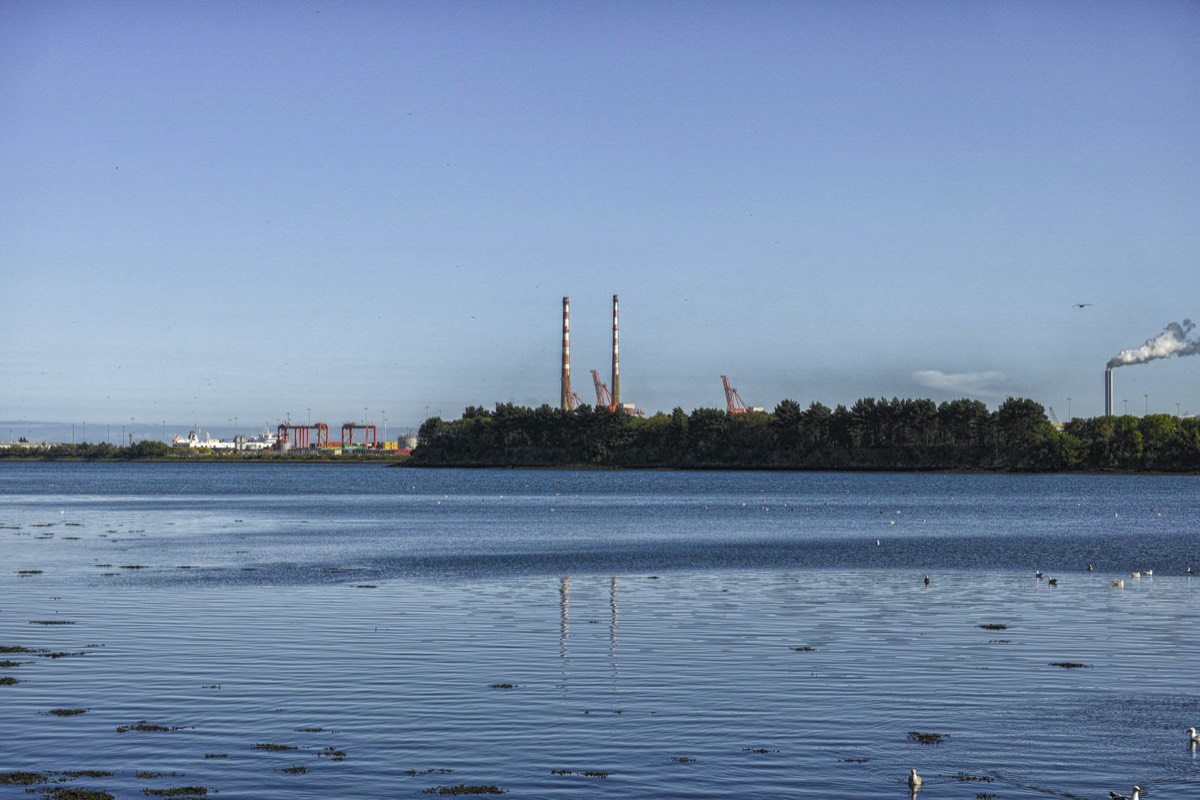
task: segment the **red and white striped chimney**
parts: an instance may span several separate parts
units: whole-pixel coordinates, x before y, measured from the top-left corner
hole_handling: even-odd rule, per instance
[[[619,315],[618,296],[613,294],[613,333],[612,356],[612,377],[611,396],[615,408],[621,408],[620,393],[619,350],[618,321]]]
[[[572,404],[572,395],[570,381],[570,349],[569,342],[570,336],[569,313],[569,297],[563,297],[562,326],[562,355],[560,408],[565,411],[571,410]]]

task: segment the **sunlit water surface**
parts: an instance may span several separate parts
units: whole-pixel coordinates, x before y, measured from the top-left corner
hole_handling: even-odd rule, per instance
[[[1200,723],[1198,585],[1185,568],[1200,565],[1200,481],[1191,477],[1002,476],[627,472],[422,471],[363,466],[2,464],[0,470],[0,622],[0,677],[17,680],[0,686],[0,773],[39,772],[63,784],[0,785],[0,798],[28,797],[26,790],[70,785],[132,798],[151,790],[196,786],[226,798],[404,798],[459,785],[496,787],[512,797],[792,797],[899,798],[911,766],[926,778],[920,798],[1101,798],[1139,783],[1148,797],[1200,797],[1200,761],[1184,730]],[[909,732],[942,734],[939,744],[914,742]],[[70,769],[112,774],[64,777]]]

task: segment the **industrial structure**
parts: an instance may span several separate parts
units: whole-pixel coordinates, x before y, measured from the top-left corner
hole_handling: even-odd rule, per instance
[[[331,441],[329,427],[324,421],[308,424],[300,424],[285,422],[278,425],[275,443],[275,449],[279,451],[302,450],[334,450],[371,449],[396,450],[401,449],[398,442],[379,442],[376,425],[347,422],[341,426],[341,441]],[[355,431],[362,431],[362,442],[355,443]]]
[[[761,407],[748,407],[741,398],[736,389],[732,387],[726,375],[721,375],[726,401],[726,411],[730,414],[741,414],[749,412],[762,412],[765,410]]]
[[[620,400],[619,331],[619,295],[613,295],[613,321],[611,391],[601,380],[596,370],[591,371],[597,397],[597,407],[604,407],[613,412],[619,407],[627,412],[640,415],[645,413],[629,404],[622,404]],[[560,388],[560,410],[569,411],[581,404],[580,397],[571,389],[570,360],[570,308],[569,297],[564,297],[562,315],[562,358]]]
[[[276,440],[278,450],[299,449],[310,449],[312,445],[312,432],[316,435],[316,448],[327,448],[329,444],[329,428],[325,423],[319,422],[314,425],[301,425],[285,422],[278,425]]]
[[[613,319],[612,354],[611,371],[612,381],[611,392],[611,404],[614,409],[621,405],[620,392],[618,333],[618,296],[614,294],[612,307]]]
[[[1113,371],[1111,367],[1107,367],[1105,371],[1104,387],[1105,397],[1105,416],[1112,416],[1113,412]]]
[[[575,397],[572,392],[570,380],[570,326],[569,322],[570,310],[570,304],[569,297],[564,296],[562,314],[562,354],[561,377],[561,391],[560,408],[565,411],[572,410],[575,406]]]

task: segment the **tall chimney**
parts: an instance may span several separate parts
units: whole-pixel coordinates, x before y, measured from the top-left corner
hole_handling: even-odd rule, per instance
[[[572,395],[570,382],[569,313],[569,297],[563,297],[562,326],[562,356],[560,409],[568,412],[572,407]]]
[[[1113,412],[1113,373],[1112,368],[1105,369],[1105,378],[1104,382],[1105,388],[1105,416],[1112,416]]]
[[[615,408],[621,408],[620,393],[619,357],[618,338],[618,296],[614,294],[613,299],[613,334],[612,357],[612,382],[611,391],[612,401]]]

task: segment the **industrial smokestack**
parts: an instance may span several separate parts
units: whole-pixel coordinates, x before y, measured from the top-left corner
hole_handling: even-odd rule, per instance
[[[572,395],[570,382],[569,311],[569,297],[563,297],[562,326],[562,354],[560,407],[564,412],[572,409]]]
[[[1105,416],[1112,416],[1113,410],[1113,375],[1112,368],[1110,367],[1105,370],[1104,390],[1105,392]]]
[[[619,358],[618,337],[618,296],[613,294],[613,328],[611,396],[615,408],[621,408],[620,393]]]
[[[1173,322],[1169,324],[1160,335],[1147,341],[1139,347],[1122,351],[1108,362],[1108,369],[1165,358],[1174,355],[1183,356],[1200,354],[1200,340],[1189,339],[1189,335],[1195,326],[1189,319],[1184,319],[1182,324]]]

